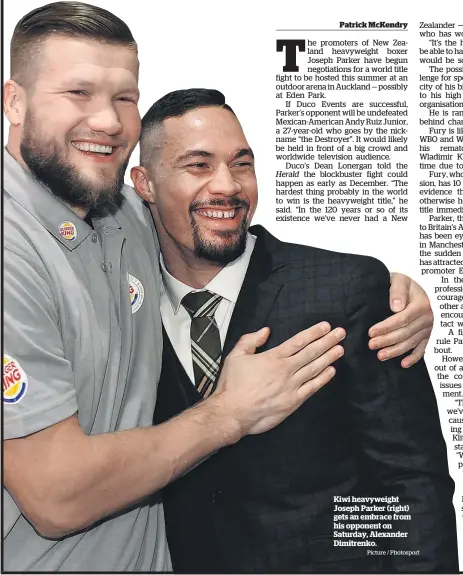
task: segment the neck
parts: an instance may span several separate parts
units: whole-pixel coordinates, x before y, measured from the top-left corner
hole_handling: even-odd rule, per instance
[[[203,259],[198,258],[193,255],[184,253],[178,249],[175,250],[161,242],[161,249],[166,269],[176,279],[189,286],[196,289],[200,289],[204,287],[223,269],[224,265],[218,265]]]
[[[69,209],[73,211],[76,215],[82,219],[86,218],[90,210],[87,208],[81,208],[67,204],[66,202],[62,202],[69,207]]]
[[[6,147],[7,152],[19,163],[24,170],[30,173],[30,171],[27,165],[24,161],[21,154],[19,145],[16,138],[12,136],[11,129]]]
[[[20,147],[16,143],[14,138],[10,136],[6,148],[7,152],[18,162],[25,171],[32,175],[30,170],[23,158],[20,152]],[[88,215],[89,209],[87,208],[82,208],[75,206],[73,206],[65,202],[62,202],[79,217],[83,219]],[[50,189],[49,192],[53,193]]]

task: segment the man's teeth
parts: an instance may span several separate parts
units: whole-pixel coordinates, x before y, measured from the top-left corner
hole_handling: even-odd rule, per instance
[[[200,214],[207,217],[213,218],[226,219],[230,219],[234,218],[235,214],[235,210],[229,211],[224,211],[220,210],[222,211],[201,211]]]
[[[113,150],[112,146],[103,145],[99,145],[94,143],[84,142],[72,142],[73,146],[82,151],[89,152],[87,151],[107,154],[111,154]]]

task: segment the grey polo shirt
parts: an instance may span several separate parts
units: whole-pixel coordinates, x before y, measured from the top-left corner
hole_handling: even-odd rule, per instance
[[[84,433],[97,434],[151,425],[161,364],[162,338],[159,305],[159,249],[151,217],[132,189],[125,185],[123,206],[94,220],[94,230],[34,179],[5,151],[4,156],[4,321],[3,406],[5,439],[22,437],[48,427],[76,413]],[[4,488],[4,568],[8,571],[41,570],[89,571],[170,570],[162,506],[154,503],[140,506],[112,517],[85,531],[56,541],[43,538],[32,528]]]

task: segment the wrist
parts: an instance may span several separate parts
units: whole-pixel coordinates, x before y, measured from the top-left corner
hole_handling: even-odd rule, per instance
[[[244,423],[239,417],[235,409],[232,409],[227,398],[227,394],[218,390],[216,393],[204,401],[201,405],[208,410],[212,427],[219,436],[224,446],[232,445],[238,442],[247,432]]]

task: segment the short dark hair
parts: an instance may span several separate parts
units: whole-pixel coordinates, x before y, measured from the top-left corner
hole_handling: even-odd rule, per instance
[[[11,78],[22,85],[27,85],[31,79],[30,69],[37,67],[30,65],[41,43],[53,34],[73,37],[77,37],[118,45],[126,45],[137,50],[137,45],[127,24],[110,12],[102,8],[81,2],[70,2],[62,1],[48,4],[31,11],[22,18],[15,27],[11,41]]]
[[[182,116],[188,112],[199,108],[215,106],[224,108],[235,115],[233,109],[226,103],[224,94],[215,89],[191,88],[171,92],[163,96],[154,103],[143,117],[141,122],[140,161],[141,165],[146,167],[151,160],[153,150],[147,149],[149,145],[147,137],[153,129],[160,127],[165,120],[172,117],[178,117]]]

